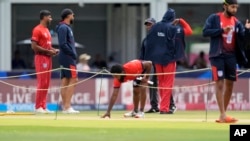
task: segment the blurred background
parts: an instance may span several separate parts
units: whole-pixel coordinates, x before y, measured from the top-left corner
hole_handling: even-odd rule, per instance
[[[212,13],[218,12],[222,10],[222,0],[199,1],[200,0],[139,0],[135,1],[131,0],[72,0],[68,1],[62,0],[12,0],[0,0],[0,32],[0,70],[6,71],[28,69],[34,70],[33,59],[34,55],[29,41],[33,27],[39,23],[39,10],[46,9],[51,11],[53,20],[49,28],[52,36],[57,40],[55,32],[55,27],[60,21],[60,14],[63,8],[71,8],[75,14],[75,21],[72,27],[77,44],[78,42],[77,52],[79,56],[84,53],[86,53],[91,56],[88,63],[92,69],[95,69],[94,62],[101,60],[106,63],[106,67],[115,62],[122,63],[137,58],[140,50],[142,39],[146,36],[146,31],[143,23],[146,18],[152,17],[160,21],[167,8],[172,8],[176,10],[177,17],[184,18],[191,26],[193,30],[193,35],[186,38],[187,47],[186,48],[186,61],[177,64],[181,65],[185,64],[182,68],[190,69],[194,68],[193,63],[196,57],[203,52],[208,64],[207,56],[209,39],[203,38],[201,34],[203,26],[207,17]],[[250,5],[248,0],[239,0],[240,6],[237,16],[239,20],[244,21],[250,17]],[[15,58],[22,58],[23,64],[19,67],[12,66],[12,60]],[[58,64],[57,57],[53,57],[53,68],[59,68]],[[54,47],[59,47],[55,43]]]
[[[77,63],[81,63],[80,67],[86,69],[83,71],[98,71],[103,67],[109,68],[115,63],[123,63],[138,58],[141,46],[141,42],[147,33],[144,24],[145,19],[151,17],[159,21],[168,8],[175,9],[177,18],[184,18],[191,26],[193,30],[193,35],[186,38],[186,58],[178,62],[177,71],[190,70],[189,73],[183,72],[176,75],[175,86],[173,94],[178,109],[183,110],[194,110],[217,109],[215,89],[211,83],[211,73],[209,68],[201,70],[193,70],[196,69],[202,69],[194,63],[197,58],[206,63],[202,68],[209,66],[208,55],[209,43],[209,39],[202,37],[202,29],[206,19],[210,14],[222,11],[222,6],[223,0],[149,0],[0,0],[0,106],[0,110],[5,111],[12,108],[16,111],[33,111],[34,105],[36,82],[36,75],[23,75],[34,73],[34,67],[33,62],[34,54],[31,48],[30,41],[32,30],[39,22],[39,11],[45,9],[51,11],[53,20],[49,28],[52,38],[52,43],[55,48],[58,48],[57,36],[54,29],[61,19],[61,11],[65,8],[69,8],[73,10],[75,15],[75,20],[72,26],[76,43],[79,58]],[[72,101],[74,108],[78,110],[86,110],[97,109],[97,103],[101,104],[100,109],[106,109],[112,89],[112,77],[101,79],[102,77],[97,77],[77,86]],[[229,109],[236,110],[250,110],[250,88],[249,73],[244,73],[240,78],[236,84],[232,96],[231,104]],[[58,72],[53,72],[51,84],[48,94],[48,108],[53,111],[58,107],[56,103],[58,103],[60,91],[59,87],[60,81]],[[117,103],[113,108],[121,110],[132,108],[132,82],[123,84]],[[237,0],[240,4],[237,14],[237,18],[243,22],[250,17],[250,0]],[[84,82],[84,78],[92,76],[87,73],[79,73],[79,81]],[[59,68],[58,59],[56,55],[53,59],[53,69]],[[20,76],[14,79],[7,77],[14,75]],[[145,108],[149,108],[149,99]],[[191,86],[187,88],[182,88],[182,86]]]

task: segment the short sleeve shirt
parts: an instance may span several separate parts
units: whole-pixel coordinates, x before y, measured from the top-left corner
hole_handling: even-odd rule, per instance
[[[135,74],[133,75],[125,75],[123,82],[119,82],[121,81],[116,78],[114,78],[113,84],[114,88],[119,88],[121,85],[121,83],[133,80],[138,76],[143,73],[143,69],[144,71],[143,67],[142,62],[141,60],[134,60],[130,61],[124,64],[123,67],[123,68],[125,72],[125,74]]]
[[[34,28],[32,32],[32,36],[31,41],[33,41],[37,42],[38,45],[46,49],[50,49],[52,47],[51,44],[51,36],[49,31],[48,28],[45,27],[39,24],[40,25],[38,25]]]

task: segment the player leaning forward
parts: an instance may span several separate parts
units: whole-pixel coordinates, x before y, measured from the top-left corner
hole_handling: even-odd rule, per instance
[[[114,88],[108,108],[107,112],[102,116],[102,118],[109,117],[110,119],[110,113],[113,106],[117,98],[121,84],[121,83],[134,80],[133,87],[133,98],[134,110],[131,112],[123,114],[125,115],[123,116],[127,117],[144,118],[144,110],[146,99],[146,87],[143,87],[149,84],[148,83],[149,75],[145,75],[150,73],[151,72],[152,62],[150,61],[133,60],[128,62],[123,65],[115,65],[111,67],[111,73],[113,74],[114,80],[113,82]],[[138,80],[141,76],[143,80]],[[139,101],[140,103],[140,108],[138,112],[139,105]]]
[[[51,44],[51,36],[48,27],[52,21],[51,12],[47,10],[41,10],[40,13],[40,24],[33,28],[31,42],[32,42],[31,46],[35,53],[34,61],[35,65],[35,69],[37,74],[37,90],[36,95],[35,108],[37,113],[53,113],[53,111],[51,111],[46,108],[46,104],[47,94],[50,83],[51,76],[52,62],[52,56],[56,55],[59,51],[58,49],[54,49]],[[43,72],[45,73],[40,73]]]

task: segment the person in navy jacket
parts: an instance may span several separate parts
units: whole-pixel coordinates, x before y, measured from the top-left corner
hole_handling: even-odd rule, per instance
[[[161,75],[158,75],[158,80],[159,84],[158,84],[160,96],[161,97],[160,106],[160,114],[170,114],[174,113],[170,110],[170,99],[172,92],[172,87],[173,87],[176,68],[176,62],[177,56],[182,56],[177,54],[176,50],[177,46],[176,40],[179,35],[177,37],[177,35],[180,31],[176,25],[174,25],[181,21],[179,20],[175,20],[175,13],[173,9],[168,9],[168,10],[164,15],[162,21],[156,23],[151,29],[148,33],[146,37],[146,41],[147,43],[145,48],[144,57],[145,60],[150,60],[155,64],[156,72],[157,73],[161,73]],[[167,73],[172,73],[170,74],[165,74]]]
[[[186,45],[185,41],[185,37],[188,36],[192,35],[192,30],[189,24],[182,18],[176,18],[176,14],[174,9],[169,9],[167,12],[166,17],[165,17],[167,22],[170,23],[171,23],[176,26],[177,30],[175,40],[175,54],[171,61],[176,62],[176,61],[186,59],[185,52]],[[170,109],[168,113],[166,114],[174,114],[177,109],[177,108],[174,102],[173,96],[171,93],[170,102]]]
[[[159,112],[158,103],[158,97],[157,88],[149,88],[149,96],[151,108],[147,111],[144,113],[154,113]],[[144,23],[145,27],[147,31],[148,32],[151,28],[156,22],[157,21],[153,18],[147,18]],[[141,60],[145,60],[144,57],[145,52],[145,48],[147,44],[146,42],[146,38],[144,38],[142,42],[142,44],[140,50],[140,54],[139,59]],[[152,75],[151,74],[150,79],[153,83],[152,87],[157,87],[157,83],[158,83],[157,79],[157,75]],[[152,64],[151,73],[156,73],[154,64]]]
[[[61,76],[62,82],[61,86],[66,88],[62,88],[61,91],[62,100],[63,108],[63,113],[67,114],[71,114],[78,113],[80,112],[75,110],[71,107],[71,99],[73,95],[75,87],[76,86],[72,86],[77,82],[77,78],[76,63],[77,55],[75,46],[75,42],[72,30],[70,26],[73,22],[74,18],[74,14],[72,10],[70,9],[63,9],[61,13],[61,16],[62,20],[59,24],[56,29],[58,36],[58,40],[60,49],[59,58],[59,63],[62,69],[61,72]]]
[[[243,47],[244,47],[243,43],[245,36],[245,32],[249,32],[250,27],[250,23],[246,20],[245,28],[243,25],[235,16],[238,9],[238,5],[237,0],[225,0],[223,4],[223,12],[216,13],[210,15],[207,19],[203,29],[203,37],[210,37],[210,46],[209,57],[212,68],[212,77],[215,82],[216,94],[217,103],[219,108],[220,113],[219,118],[216,122],[225,122],[232,123],[238,120],[227,115],[226,111],[229,104],[232,93],[234,81],[236,81],[237,77],[236,64],[241,65],[239,64],[244,64],[247,60],[244,53]]]

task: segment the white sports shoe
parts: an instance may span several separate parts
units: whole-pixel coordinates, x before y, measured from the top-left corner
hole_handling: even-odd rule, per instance
[[[48,113],[41,107],[35,110],[36,113],[44,114]]]
[[[53,111],[51,111],[47,109],[45,109],[46,113],[51,114],[56,113]]]
[[[134,117],[137,113],[134,111],[130,111],[132,112],[125,113],[124,116],[125,117]]]
[[[137,114],[133,117],[138,118],[144,118],[144,112],[140,112],[136,113]]]
[[[76,114],[81,113],[79,111],[75,110],[71,107],[66,110],[63,110],[62,113],[65,114]]]

